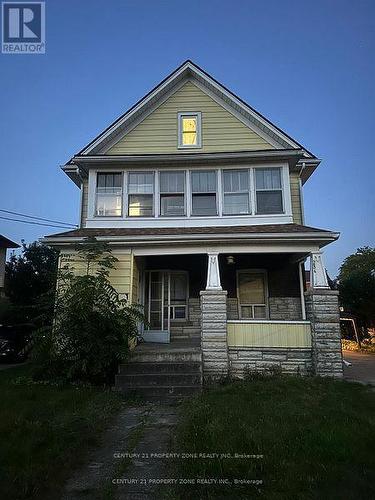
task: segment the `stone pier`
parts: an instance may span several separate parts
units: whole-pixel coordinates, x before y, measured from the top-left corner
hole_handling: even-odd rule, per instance
[[[219,378],[228,375],[229,362],[228,361],[227,328],[227,292],[222,290],[205,290],[200,292],[201,308],[201,313],[202,317],[201,322],[202,327],[201,332],[201,342],[203,365],[203,375],[206,380]]]
[[[338,291],[321,288],[311,288],[305,292],[306,316],[311,323],[312,333],[312,346],[313,368],[314,374],[320,376],[329,376],[339,378],[343,376],[340,326],[339,320]]]

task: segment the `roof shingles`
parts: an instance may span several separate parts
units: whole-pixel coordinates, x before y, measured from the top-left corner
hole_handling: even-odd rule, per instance
[[[103,236],[107,237],[146,236],[171,236],[195,234],[208,235],[215,234],[219,235],[224,234],[273,234],[282,233],[286,234],[291,233],[308,233],[323,232],[330,233],[330,231],[296,224],[275,224],[271,225],[255,225],[233,226],[191,227],[159,228],[155,227],[149,228],[83,228],[47,236],[46,238],[70,238],[99,237]]]

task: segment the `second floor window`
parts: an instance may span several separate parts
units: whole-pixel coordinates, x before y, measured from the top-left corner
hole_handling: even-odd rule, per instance
[[[216,171],[213,170],[209,171],[195,171],[191,172],[192,205],[192,216],[212,216],[217,215],[217,188]]]
[[[122,214],[122,173],[97,173],[96,198],[96,203],[95,214],[98,216],[113,216],[120,217]]]
[[[160,172],[160,214],[163,216],[181,216],[185,215],[185,171],[174,172]]]
[[[128,175],[128,213],[130,217],[152,217],[154,214],[153,205],[154,207],[154,176],[153,172],[130,172]]]
[[[256,198],[256,207],[257,214],[274,214],[283,213],[283,196],[281,176],[281,168],[259,168],[255,170]]]
[[[223,203],[223,215],[242,215],[250,213],[250,202],[249,179],[249,170],[241,169],[243,170],[229,170],[223,171],[223,194],[224,198]]]

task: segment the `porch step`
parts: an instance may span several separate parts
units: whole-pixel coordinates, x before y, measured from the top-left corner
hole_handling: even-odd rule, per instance
[[[135,348],[128,362],[119,366],[119,372],[116,378],[116,389],[128,395],[138,394],[147,399],[178,399],[192,394],[201,390],[202,386],[202,356],[200,347],[185,347],[176,343],[168,346],[160,345],[155,347],[150,344],[142,344]]]
[[[144,398],[148,400],[161,400],[168,399],[166,400],[180,399],[196,394],[200,392],[202,388],[198,385],[186,386],[146,386],[130,387],[125,384],[119,383],[116,382],[116,389],[129,395],[140,395]]]
[[[201,349],[187,351],[184,349],[176,349],[169,351],[150,351],[145,350],[143,351],[139,351],[138,352],[136,348],[131,355],[131,362],[161,363],[166,362],[178,363],[183,362],[201,362],[202,358]]]
[[[118,375],[118,381],[121,387],[131,388],[155,386],[162,387],[164,386],[169,387],[192,386],[199,385],[201,384],[201,376],[200,371],[196,373],[148,373],[124,374]]]
[[[130,363],[121,365],[119,367],[119,374],[144,374],[144,373],[157,375],[163,373],[201,373],[201,363],[196,361],[186,362],[160,362],[156,363],[138,362],[131,361]]]

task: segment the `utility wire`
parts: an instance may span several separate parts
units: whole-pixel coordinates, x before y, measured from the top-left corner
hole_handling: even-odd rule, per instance
[[[32,216],[25,214],[11,211],[2,209],[0,209],[0,212],[2,212],[14,215],[21,216],[27,218],[38,220],[55,223],[60,224],[62,224],[68,226],[79,227],[75,224],[62,222],[62,221],[51,220],[49,219],[40,217]]]
[[[61,228],[68,229],[72,230],[72,227],[60,225],[52,224],[41,223],[39,222],[27,221],[19,219],[7,217],[0,216],[0,219],[11,221],[19,222],[23,223],[28,224],[43,226],[56,227]]]

